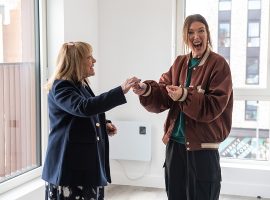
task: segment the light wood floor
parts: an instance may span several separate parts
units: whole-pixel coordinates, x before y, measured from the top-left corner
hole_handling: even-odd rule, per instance
[[[106,187],[105,188],[105,199],[108,200],[167,200],[167,198],[166,193],[164,189],[156,188],[151,188],[141,187],[131,186],[115,185],[111,185]],[[257,198],[244,197],[234,196],[228,196],[222,195],[219,200],[257,200]],[[265,200],[267,199],[262,199]]]

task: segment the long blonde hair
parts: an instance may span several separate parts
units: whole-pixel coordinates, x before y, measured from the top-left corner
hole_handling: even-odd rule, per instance
[[[86,60],[87,55],[92,54],[92,48],[90,44],[83,42],[69,42],[63,44],[58,54],[56,69],[50,78],[44,88],[48,91],[51,89],[52,85],[55,80],[67,80],[71,81],[75,83],[79,83],[79,82],[83,84],[86,79],[87,82],[86,72],[86,68],[84,64],[85,58]]]

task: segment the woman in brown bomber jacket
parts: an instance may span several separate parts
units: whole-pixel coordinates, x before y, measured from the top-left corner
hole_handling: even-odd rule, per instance
[[[178,56],[168,71],[162,75],[158,83],[153,80],[148,80],[135,86],[132,90],[139,95],[141,104],[150,112],[159,113],[169,109],[168,115],[164,127],[164,132],[163,141],[166,145],[166,157],[164,165],[166,189],[169,200],[218,200],[220,191],[221,172],[218,148],[220,143],[226,139],[230,132],[232,120],[233,94],[231,74],[229,65],[223,57],[211,51],[211,39],[208,25],[203,16],[197,14],[188,16],[185,21],[183,29],[183,37],[185,43],[191,50],[190,54]]]

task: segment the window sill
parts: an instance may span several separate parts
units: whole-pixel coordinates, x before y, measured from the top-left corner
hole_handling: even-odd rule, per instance
[[[270,171],[270,163],[267,161],[257,161],[239,160],[235,160],[221,159],[221,167],[224,168],[231,168],[240,169],[257,170]]]
[[[9,193],[9,192],[14,190],[14,191],[18,188],[22,188],[23,186],[28,184],[35,180],[42,180],[40,179],[41,171],[41,167],[34,169],[26,173],[20,175],[4,182],[2,183],[0,183],[1,187],[0,188],[0,199],[2,199],[2,195]],[[27,188],[26,188],[25,191],[29,189]],[[5,198],[8,199],[10,198]]]
[[[39,177],[30,181],[8,191],[2,194],[0,194],[0,199],[17,200],[27,199],[29,200],[33,198],[35,199],[38,197],[33,197],[33,193],[35,192],[39,192],[40,194],[39,190],[44,187],[44,181],[39,178],[41,177]],[[30,195],[31,195],[31,197],[27,197]],[[42,191],[44,192],[44,188]],[[37,195],[35,196],[39,196],[41,195]],[[38,198],[39,200],[39,197]]]

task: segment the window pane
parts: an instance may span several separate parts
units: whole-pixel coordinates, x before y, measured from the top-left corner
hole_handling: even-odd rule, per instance
[[[230,37],[230,24],[228,23],[220,23],[219,26],[220,36],[229,37]]]
[[[270,131],[269,133],[270,125],[270,101],[234,101],[234,108],[238,108],[233,110],[233,127],[231,131],[230,135],[225,141],[221,143],[220,149],[219,149],[221,157],[230,158],[244,159],[255,160],[269,160],[270,151],[269,146],[270,145],[269,141]],[[250,110],[248,116],[249,117],[258,119],[251,121],[246,119],[247,115],[246,109]]]
[[[10,178],[30,170],[40,165],[40,158],[39,135],[40,133],[38,123],[39,125],[39,106],[37,89],[39,85],[37,73],[38,60],[36,56],[38,51],[35,40],[37,36],[35,32],[35,4],[34,0],[7,0],[0,2],[1,9],[0,12],[0,182],[4,181]]]
[[[230,45],[230,24],[228,23],[220,23],[219,26],[219,47],[229,47]]]
[[[219,40],[219,47],[230,47],[230,38],[226,38],[220,37]],[[223,56],[225,56],[224,54]]]
[[[259,30],[260,26],[258,22],[251,22],[249,23],[248,24],[248,37],[258,37],[260,35],[260,31]]]
[[[256,121],[257,119],[257,103],[259,102],[255,101],[246,101],[245,116],[245,120],[249,120]]]
[[[230,0],[228,1],[220,1],[219,4],[219,10],[231,10],[231,1]]]
[[[254,38],[248,38],[248,47],[259,47],[260,45],[260,38],[256,37]]]
[[[247,84],[258,84],[259,82],[259,63],[258,58],[248,58],[247,61],[247,69],[246,80]]]
[[[248,3],[248,9],[261,9],[261,7],[260,0],[249,0]]]

